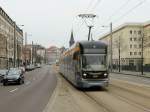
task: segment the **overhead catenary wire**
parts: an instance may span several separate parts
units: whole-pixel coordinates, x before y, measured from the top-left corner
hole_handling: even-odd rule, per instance
[[[91,10],[95,10],[95,8],[99,5],[102,0],[95,0],[97,1],[93,0],[90,0],[86,10],[84,11],[86,11],[85,14],[91,12],[89,11],[91,7]],[[87,20],[86,22],[87,18],[83,18],[83,21],[81,25],[82,26],[84,22],[86,25],[87,26],[89,26]],[[92,22],[90,23],[94,23],[94,19],[92,19],[88,21]],[[78,30],[82,28],[80,26]],[[72,24],[72,26],[73,26],[73,25]]]
[[[111,22],[113,22],[113,24],[119,21],[130,13],[135,9],[138,8],[140,6],[147,0],[143,0],[136,4],[136,5],[131,8],[122,15],[119,18]],[[131,0],[126,1],[126,3],[124,5],[122,5],[122,7],[126,5],[129,3],[129,1],[131,1]],[[124,9],[120,7],[118,10]],[[115,15],[115,13],[111,15]],[[96,32],[97,32],[97,29]],[[116,12],[117,13],[117,12]]]
[[[146,0],[143,0],[137,4],[126,12],[117,19],[112,22],[114,23],[120,21],[120,20],[130,13],[135,9],[142,5]]]
[[[90,1],[86,9],[86,14],[88,11],[88,10],[90,7],[93,1],[94,0],[90,0]]]
[[[93,10],[91,11],[95,10],[102,1],[103,0],[97,0],[95,4],[94,5],[91,10]]]
[[[115,11],[109,16],[108,21],[115,15],[119,12],[126,6],[128,5],[128,3],[132,0],[128,0],[123,4]]]
[[[89,4],[86,10],[86,14],[87,12],[91,12],[94,11],[101,2],[103,0],[98,0],[94,1],[96,0],[91,0],[89,3]],[[93,4],[92,5],[92,3],[93,3]]]
[[[118,9],[111,14],[107,20],[107,21],[111,20],[111,18],[119,12],[121,11],[119,10],[121,10],[126,6],[128,5],[131,0],[127,0],[126,2],[121,5]],[[99,30],[94,31],[97,32]]]

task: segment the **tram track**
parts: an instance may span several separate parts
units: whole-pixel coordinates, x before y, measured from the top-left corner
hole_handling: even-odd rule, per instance
[[[143,110],[141,111],[139,112],[150,112],[150,108],[146,107],[144,106],[146,105],[143,105],[127,98],[128,97],[123,97],[122,95],[111,92],[113,91],[108,91],[107,94],[114,97],[115,98],[116,98],[122,102],[123,102],[130,105],[132,107],[136,108],[138,110]],[[97,94],[94,94],[90,92],[91,93],[87,92],[83,92],[87,97],[92,99],[94,101],[100,106],[106,109],[107,111],[108,112],[118,112],[120,111],[116,111],[115,106],[114,108],[109,106],[105,101],[99,99],[98,97],[99,95],[97,91]],[[122,112],[125,112],[123,111],[127,112],[125,111],[127,110],[122,110]],[[119,107],[119,104],[118,105]]]
[[[150,112],[150,97],[146,95],[133,91],[129,89],[129,90],[125,88],[111,84],[110,84],[108,88],[108,91],[106,93],[111,96],[113,96],[113,97],[118,99],[123,102],[127,102],[125,103],[130,104],[130,106],[137,108],[144,111],[145,112]],[[85,96],[86,95],[102,106],[105,108],[107,108],[108,112],[110,111],[111,112],[117,112],[112,110],[114,109],[112,108],[111,108],[101,100],[99,98],[98,100],[99,92],[84,92]]]
[[[134,105],[144,109],[145,110],[149,110],[149,112],[150,112],[150,97],[149,97],[145,95],[139,94],[136,92],[125,89],[117,86],[111,85],[110,86],[109,90],[110,94],[111,94],[117,97],[122,99],[128,103],[131,103],[136,104]],[[119,91],[121,92],[116,92]],[[123,93],[125,94],[122,94]]]
[[[70,97],[72,97],[73,104],[76,104],[76,106],[78,105],[79,110],[82,110],[82,112],[122,112],[150,112],[150,104],[149,100],[150,98],[148,94],[147,93],[149,89],[149,88],[144,89],[141,87],[136,87],[140,89],[140,90],[135,91],[134,85],[128,84],[129,89],[120,83],[116,83],[114,79],[107,89],[100,89],[96,90],[90,89],[79,90],[74,87],[65,79],[61,76],[60,78],[62,79],[63,85],[67,85],[65,87],[67,88],[68,92],[67,94],[70,94]],[[143,91],[143,92],[140,91],[144,90]],[[133,92],[132,90],[133,87]]]
[[[142,103],[137,103],[137,102],[127,98],[128,97],[124,97],[118,94],[114,94],[110,93],[115,97],[116,97],[125,102],[129,104],[142,110],[146,112],[150,112],[150,108],[146,107],[145,106],[145,105],[140,104]]]
[[[105,109],[106,111],[107,112],[116,112],[112,110],[114,109],[110,108],[102,102],[98,101],[94,98],[92,98],[94,97],[90,95],[86,92],[83,92],[84,95],[86,95],[86,97],[90,98],[92,100],[96,103],[101,107]]]

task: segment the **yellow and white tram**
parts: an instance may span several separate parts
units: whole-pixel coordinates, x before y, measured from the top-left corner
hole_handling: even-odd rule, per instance
[[[109,77],[107,61],[107,46],[106,44],[99,41],[79,41],[81,42],[76,42],[73,46],[62,54],[60,61],[60,73],[68,80],[74,85],[79,88],[87,88],[95,86],[99,86],[104,87],[108,86],[109,82]]]

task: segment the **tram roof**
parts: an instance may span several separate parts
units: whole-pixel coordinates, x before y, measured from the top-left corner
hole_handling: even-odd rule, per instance
[[[80,41],[78,42],[82,47],[86,48],[90,48],[94,46],[98,48],[102,48],[107,46],[107,44],[103,42],[99,41]]]

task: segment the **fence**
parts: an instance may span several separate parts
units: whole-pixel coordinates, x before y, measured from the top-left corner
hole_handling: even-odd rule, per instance
[[[132,73],[133,71],[133,73],[142,74],[142,71],[145,75],[145,73],[150,75],[150,62],[149,62],[144,60],[148,60],[150,61],[150,57],[149,59],[143,59],[143,63],[141,58],[128,58],[126,59],[120,59],[120,61],[119,63],[119,59],[113,59],[113,65],[112,65],[114,73],[115,72],[120,72],[120,73],[124,72],[128,72]]]

